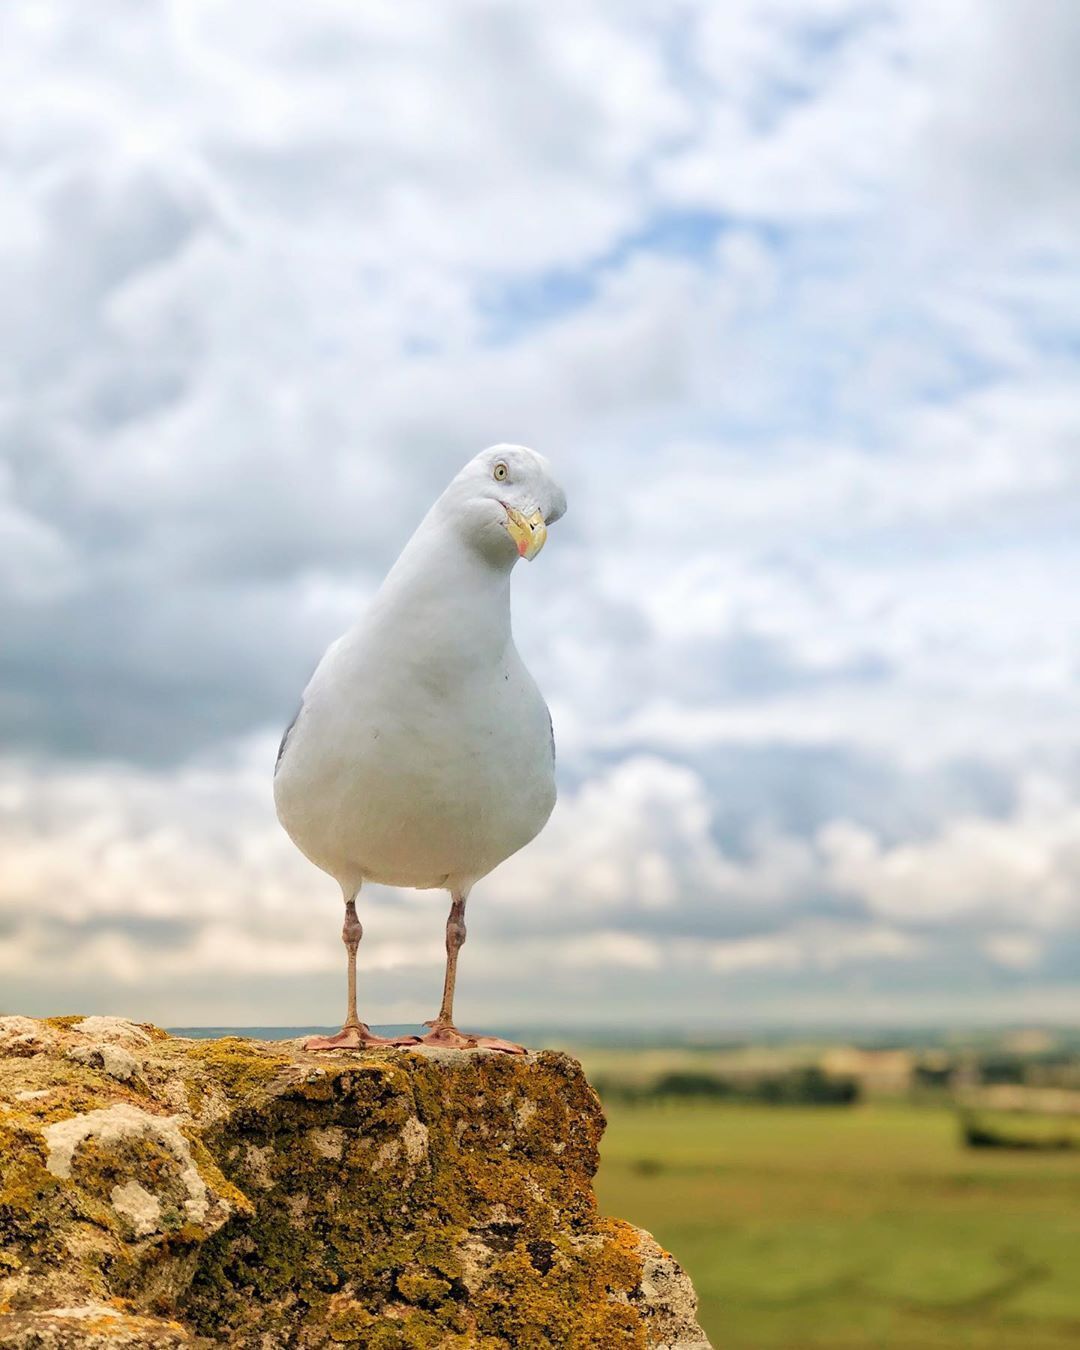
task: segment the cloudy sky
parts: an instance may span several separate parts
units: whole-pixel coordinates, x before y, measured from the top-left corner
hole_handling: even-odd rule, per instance
[[[1080,8],[1071,0],[797,0],[387,4],[109,0],[93,5],[8,2],[0,25],[0,1010],[112,1012],[176,1023],[332,1023],[342,1012],[340,896],[280,832],[269,791],[276,744],[319,653],[361,610],[422,512],[466,458],[496,440],[531,443],[555,462],[571,503],[540,558],[514,579],[517,641],[551,703],[559,746],[560,806],[543,836],[474,890],[457,1008],[463,1026],[558,1022],[694,1024],[976,1022],[1080,1017],[1080,118]],[[441,984],[443,896],[371,889],[363,906],[362,1011],[375,1023],[433,1016]]]

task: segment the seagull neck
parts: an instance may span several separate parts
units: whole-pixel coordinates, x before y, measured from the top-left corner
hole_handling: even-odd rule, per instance
[[[511,641],[510,584],[512,565],[496,565],[470,546],[451,528],[421,530],[408,544],[384,582],[377,603],[379,609],[415,625],[417,636],[426,647],[469,645],[473,655],[502,653]]]

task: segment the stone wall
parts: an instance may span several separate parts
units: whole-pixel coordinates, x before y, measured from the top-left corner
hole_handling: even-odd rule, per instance
[[[413,1348],[650,1347],[707,1350],[690,1282],[673,1258],[638,1228],[599,1215],[591,1186],[604,1122],[598,1101],[575,1060],[550,1051],[518,1058],[485,1051],[457,1053],[410,1049],[312,1054],[291,1042],[185,1040],[118,1018],[0,1018],[0,1347],[173,1346]]]

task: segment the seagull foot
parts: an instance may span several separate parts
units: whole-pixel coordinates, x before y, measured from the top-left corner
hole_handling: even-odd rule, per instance
[[[498,1037],[465,1033],[461,1032],[451,1024],[436,1021],[424,1023],[433,1029],[418,1039],[420,1044],[434,1048],[458,1050],[485,1049],[500,1051],[511,1054],[524,1054],[528,1053],[525,1047]]]
[[[420,1038],[410,1035],[395,1037],[383,1037],[371,1032],[366,1024],[346,1025],[339,1033],[329,1037],[311,1037],[303,1044],[306,1050],[361,1049],[416,1045]]]

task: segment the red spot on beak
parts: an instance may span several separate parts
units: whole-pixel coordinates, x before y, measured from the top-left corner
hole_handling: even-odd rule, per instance
[[[528,545],[527,541],[523,538],[517,540],[517,549],[520,557],[524,557],[526,553]]]

